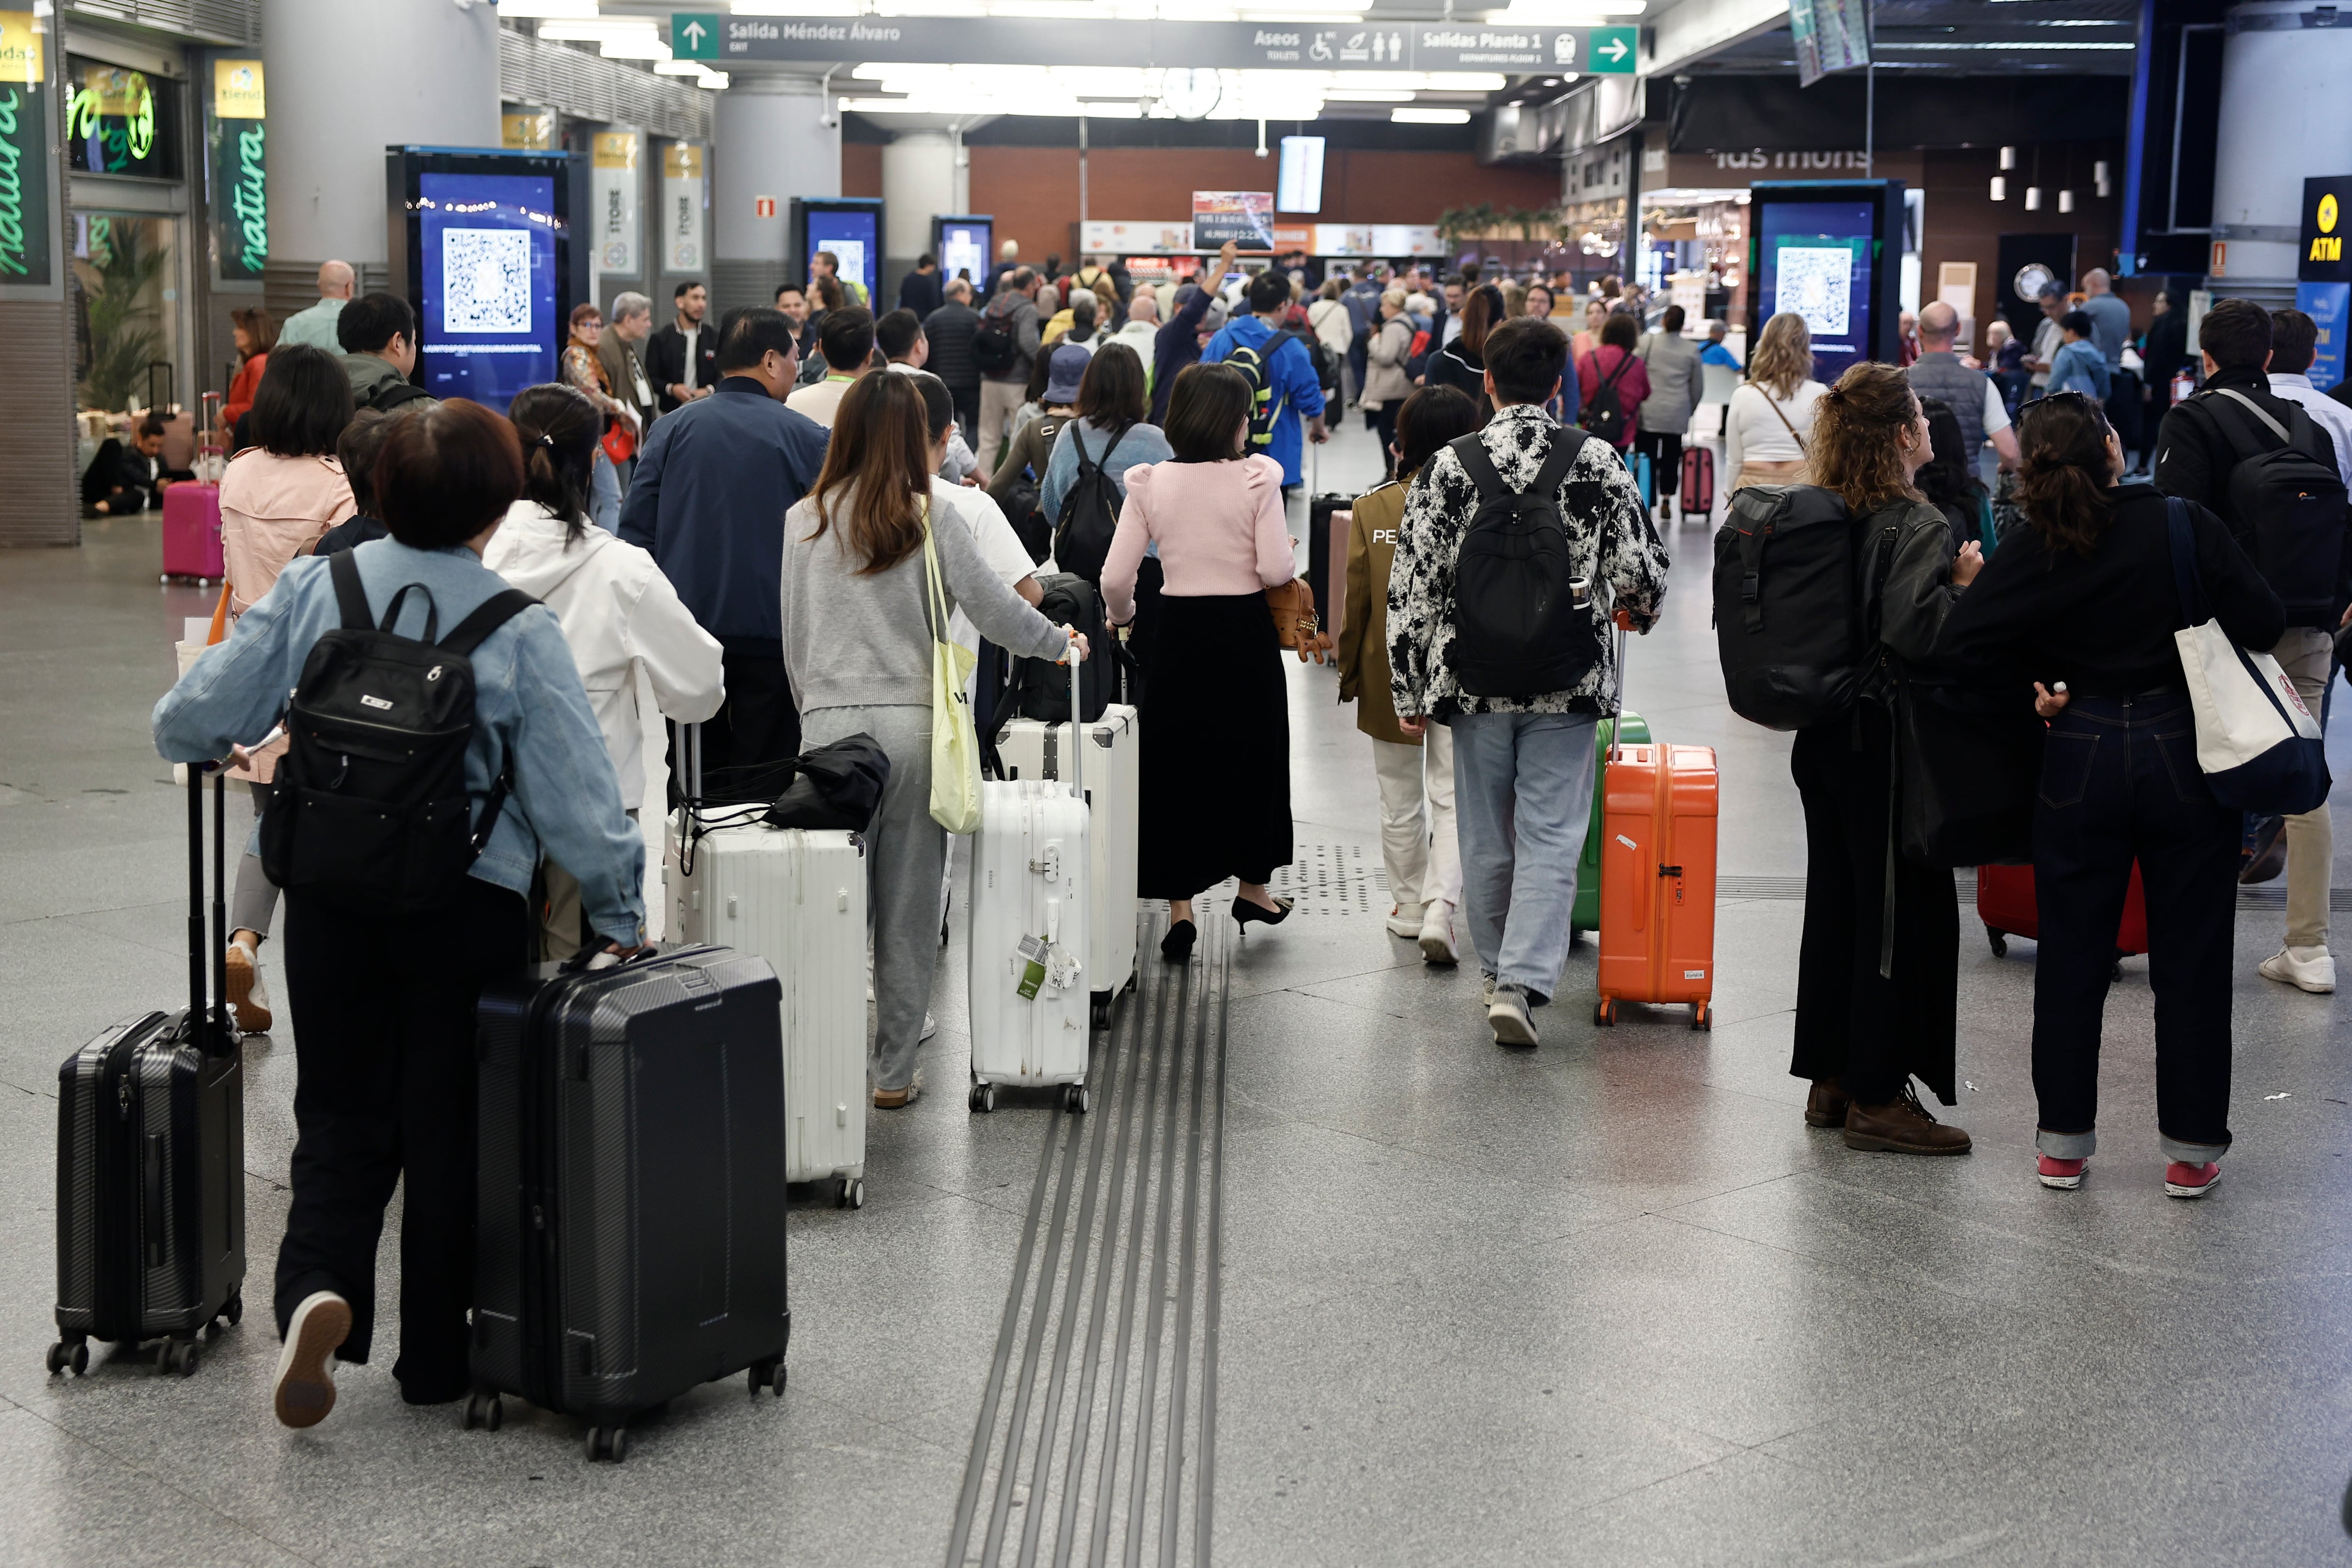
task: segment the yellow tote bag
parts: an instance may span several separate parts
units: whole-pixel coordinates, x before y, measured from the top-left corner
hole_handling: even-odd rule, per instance
[[[980,825],[982,773],[976,731],[965,688],[977,660],[974,654],[948,639],[949,607],[940,573],[931,527],[929,500],[924,499],[924,549],[927,576],[927,603],[933,636],[931,755],[929,815],[942,828],[958,835],[971,835]]]

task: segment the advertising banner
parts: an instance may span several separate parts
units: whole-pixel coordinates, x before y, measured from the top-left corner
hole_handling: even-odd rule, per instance
[[[261,280],[268,254],[264,72],[262,60],[248,58],[215,59],[209,133],[215,222],[214,241],[219,275],[225,282],[250,282]]]
[[[1274,192],[1196,192],[1192,194],[1192,239],[1195,249],[1214,249],[1232,239],[1242,251],[1269,252],[1274,248]]]
[[[636,131],[604,131],[593,136],[591,175],[593,212],[591,236],[593,266],[600,271],[633,276],[641,269],[642,251],[640,196],[643,135]]]
[[[670,274],[695,273],[705,268],[707,253],[704,238],[704,194],[705,150],[696,143],[670,142],[663,148],[661,189],[662,271]]]
[[[556,111],[551,108],[507,109],[501,115],[501,145],[505,150],[541,152],[554,150],[556,130]]]
[[[1192,222],[1188,219],[1160,220],[1088,220],[1081,224],[1080,251],[1087,253],[1118,250],[1123,252],[1186,251],[1193,248]]]
[[[52,282],[52,246],[43,43],[30,11],[0,11],[0,284],[47,286]]]

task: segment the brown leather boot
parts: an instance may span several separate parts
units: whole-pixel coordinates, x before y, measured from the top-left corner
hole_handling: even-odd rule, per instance
[[[1839,1079],[1832,1078],[1814,1081],[1810,1089],[1804,1112],[1804,1120],[1809,1126],[1819,1128],[1839,1128],[1844,1125],[1851,1101]]]
[[[1845,1121],[1844,1141],[1848,1149],[1919,1154],[1965,1154],[1971,1150],[1971,1139],[1963,1130],[1939,1124],[1919,1101],[1908,1083],[1895,1100],[1881,1105],[1850,1104]]]

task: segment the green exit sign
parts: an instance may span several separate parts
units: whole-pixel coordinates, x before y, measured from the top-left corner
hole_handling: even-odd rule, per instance
[[[720,58],[720,17],[715,13],[673,13],[671,20],[671,47],[674,58],[715,61]],[[1614,29],[1630,33],[1633,29]]]
[[[1590,29],[1586,67],[1591,71],[1602,74],[1633,74],[1637,71],[1638,31],[1637,26],[1600,26]]]

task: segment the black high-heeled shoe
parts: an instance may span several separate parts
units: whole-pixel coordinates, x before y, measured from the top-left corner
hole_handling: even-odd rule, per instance
[[[1232,913],[1237,928],[1244,930],[1252,922],[1278,925],[1295,907],[1295,900],[1277,900],[1276,910],[1271,911],[1249,900],[1236,897],[1232,906]]]
[[[1187,962],[1197,937],[1197,928],[1191,920],[1174,921],[1163,937],[1160,947],[1164,961],[1178,963]]]

